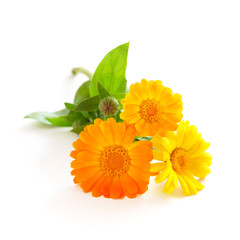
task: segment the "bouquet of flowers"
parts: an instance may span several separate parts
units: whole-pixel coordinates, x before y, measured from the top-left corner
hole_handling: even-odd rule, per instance
[[[91,192],[94,197],[102,196],[109,198],[134,198],[139,194],[145,193],[148,189],[150,176],[155,176],[155,183],[165,182],[163,192],[170,194],[180,185],[182,190],[185,195],[195,194],[204,187],[197,178],[203,178],[210,173],[211,155],[205,151],[211,146],[203,139],[196,126],[190,125],[188,121],[183,121],[183,106],[181,94],[174,93],[159,80],[149,80],[143,79],[127,88],[127,81],[125,76],[129,43],[125,43],[110,51],[101,61],[93,75],[88,71],[82,68],[76,68],[72,70],[73,75],[80,73],[86,74],[90,78],[78,88],[72,103],[65,103],[65,109],[53,113],[45,112],[37,112],[29,114],[25,117],[38,120],[45,124],[57,126],[67,126],[72,127],[71,131],[79,134],[79,138],[72,144],[74,149],[70,154],[73,159],[71,163],[73,179],[74,183],[79,184],[84,192]]]

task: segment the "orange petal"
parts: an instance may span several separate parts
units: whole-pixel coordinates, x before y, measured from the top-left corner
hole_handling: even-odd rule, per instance
[[[137,123],[136,121],[135,127],[138,132],[144,131],[143,130],[145,126],[146,122],[144,119],[140,119]]]
[[[111,126],[109,122],[104,121],[100,124],[100,128],[102,133],[106,140],[108,144],[109,145],[113,145],[114,143],[113,133],[112,130]]]
[[[95,175],[96,173],[100,171],[99,168],[100,167],[93,166],[89,167],[81,168],[75,171],[74,172],[76,176],[76,180],[80,183],[81,182],[83,182]]]
[[[94,120],[94,125],[100,127],[100,125],[102,121],[100,118],[98,118]]]
[[[99,164],[99,162],[97,161],[85,161],[79,160],[75,160],[71,162],[71,168],[77,169],[91,166],[95,166]]]
[[[134,148],[138,148],[144,146],[145,146],[149,147],[151,150],[152,146],[152,142],[145,140],[141,140],[143,141],[137,141],[132,144],[129,148],[129,150]]]
[[[160,172],[150,172],[150,176],[157,176],[159,173]]]
[[[95,184],[93,187],[92,192],[92,196],[97,197],[103,196],[102,195],[102,193],[101,188],[106,176],[107,175],[103,175]]]
[[[113,179],[112,176],[106,176],[105,179],[102,184],[101,189],[102,192],[104,196],[109,196],[110,192],[110,187]]]
[[[88,131],[92,138],[94,138],[99,144],[100,142],[100,144],[105,146],[106,144],[106,140],[102,134],[102,132],[101,132],[99,127],[94,125],[89,125],[88,127]]]
[[[94,161],[98,160],[99,156],[98,154],[93,153],[86,151],[80,151],[77,155],[76,159],[78,160],[85,161]]]
[[[129,125],[129,127],[128,125],[124,136],[122,140],[122,146],[126,148],[128,148],[132,143],[135,137],[135,129],[133,125]]]
[[[84,143],[79,139],[77,141],[73,142],[73,147],[78,150],[85,151],[93,152],[96,153],[100,153],[100,150],[94,146],[93,145],[89,145]]]
[[[135,198],[137,195],[137,193],[138,189],[136,184],[134,180],[130,177],[128,176],[130,175],[126,174],[122,176],[121,175],[120,179],[122,186],[123,190],[127,197],[131,198]]]
[[[138,177],[144,181],[148,182],[150,177],[150,172],[148,171],[146,171],[137,167],[133,166],[129,166],[128,172],[127,172],[130,176],[134,176],[135,179],[135,176]]]
[[[138,188],[138,193],[141,194],[147,191],[148,187],[149,181],[145,181],[141,179],[137,176],[136,175],[134,176],[130,175],[130,174],[129,172],[130,178],[131,176],[136,183]]]
[[[88,145],[93,146],[101,151],[105,148],[104,147],[103,144],[99,142],[87,132],[86,131],[82,131],[84,132],[81,132],[79,136],[81,141]]]
[[[124,189],[125,194],[128,195],[129,192],[132,195],[136,194],[138,189],[136,183],[128,174],[125,174],[120,177],[121,183]]]
[[[125,130],[126,130],[125,124],[121,123],[117,123],[115,128],[113,130],[115,138],[115,144],[117,144],[117,145],[121,144],[123,138],[125,134]]]
[[[91,191],[93,186],[96,182],[103,174],[104,173],[100,171],[98,172],[93,176],[92,177],[85,181],[81,184],[81,188],[82,188],[84,192],[88,192]]]
[[[116,174],[113,178],[112,185],[111,183],[110,190],[110,194],[111,198],[119,198],[122,194],[122,188],[119,176],[117,175]]]
[[[71,157],[75,159],[76,159],[77,155],[79,152],[79,150],[73,150],[70,154]]]
[[[131,165],[138,167],[147,171],[149,171],[150,167],[150,162],[145,160],[144,158],[141,158],[137,159],[131,159]]]
[[[135,159],[133,158],[141,159],[143,158],[147,160],[147,161],[151,161],[153,158],[153,154],[151,148],[149,148],[149,147],[145,145],[146,146],[142,146],[139,148],[133,148],[129,150],[129,154],[130,158]]]
[[[71,162],[71,167],[75,169],[76,169],[89,166],[97,165],[99,164],[98,159],[98,155],[90,152],[84,151],[79,151],[74,161]]]

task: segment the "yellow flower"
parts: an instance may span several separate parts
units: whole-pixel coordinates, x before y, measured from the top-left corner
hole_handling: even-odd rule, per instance
[[[181,95],[177,94],[173,94],[171,89],[163,86],[161,81],[148,81],[142,78],[141,83],[135,83],[130,86],[130,92],[126,94],[125,99],[122,99],[123,111],[120,115],[121,118],[125,120],[127,124],[131,124],[135,125],[136,131],[136,136],[153,136],[157,133],[164,137],[167,131],[175,131],[177,128],[177,124],[182,118],[182,99]]]
[[[153,150],[154,158],[162,162],[151,164],[151,175],[157,175],[154,182],[159,183],[167,179],[164,187],[163,192],[171,194],[175,188],[178,188],[178,182],[180,182],[181,187],[185,195],[197,194],[197,191],[203,189],[204,186],[192,176],[203,178],[210,173],[210,168],[212,156],[208,153],[204,151],[211,145],[203,140],[201,133],[197,133],[197,128],[194,126],[189,126],[189,121],[181,121],[176,132],[168,132],[165,137],[155,136],[152,140],[153,146],[155,149]]]

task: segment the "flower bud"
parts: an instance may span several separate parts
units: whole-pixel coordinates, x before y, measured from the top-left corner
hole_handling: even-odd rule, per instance
[[[119,105],[118,101],[113,97],[109,96],[107,97],[106,97],[100,101],[99,105],[99,109],[102,114],[106,116],[113,116],[117,114],[119,110]]]

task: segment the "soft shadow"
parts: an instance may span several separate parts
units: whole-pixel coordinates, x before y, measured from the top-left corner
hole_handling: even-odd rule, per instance
[[[77,134],[69,132],[69,128],[62,128],[47,126],[37,122],[32,122],[19,129],[20,137],[23,133],[25,136],[29,134],[26,141],[31,141],[36,148],[34,149],[35,155],[31,162],[34,164],[35,171],[39,179],[43,179],[44,184],[48,184],[54,191],[48,195],[45,201],[47,211],[58,217],[66,217],[70,219],[76,218],[79,222],[83,219],[90,222],[95,221],[101,224],[102,217],[109,219],[109,225],[114,218],[115,223],[122,220],[126,221],[125,216],[127,215],[135,218],[139,209],[142,208],[143,203],[145,200],[141,195],[134,199],[125,198],[117,200],[109,199],[102,197],[97,198],[92,197],[91,193],[84,193],[80,187],[72,182],[73,177],[70,174],[71,169],[70,164],[72,160],[69,155],[72,150],[72,142],[78,138]],[[115,218],[117,214],[117,220]]]
[[[79,221],[84,221],[84,224],[90,224],[94,223],[99,224],[113,224],[123,221],[127,221],[126,215],[130,218],[135,218],[139,209],[143,206],[144,201],[141,195],[134,199],[125,198],[123,199],[109,199],[102,196],[98,198],[93,197],[90,193],[84,193],[81,188],[77,185],[73,185],[63,189],[46,202],[48,210],[59,217],[78,220]]]
[[[185,196],[180,186],[178,187],[180,188],[175,188],[171,195],[167,194],[169,193],[164,193],[163,190],[165,183],[166,182],[160,183],[162,184],[157,184],[154,182],[154,178],[151,178],[151,180],[149,186],[150,197],[148,200],[150,203],[154,205],[154,204],[158,205],[160,204],[167,205],[169,204],[176,199],[185,199],[187,196],[188,198],[193,196],[195,195]]]
[[[34,121],[22,126],[18,131],[18,135],[21,137],[23,134],[25,141],[31,142],[30,148],[35,148],[30,150],[36,154],[32,158],[32,164],[34,164],[36,173],[40,177],[50,181],[49,184],[54,183],[58,185],[65,183],[71,179],[70,172],[71,171],[70,166],[71,159],[70,154],[73,149],[72,144],[78,137],[78,135],[69,131],[72,128],[66,127],[54,127],[46,125],[36,121]],[[29,145],[24,144],[25,149],[24,150],[27,155]]]
[[[175,189],[170,196],[162,192],[165,183],[155,185],[154,178],[151,178],[148,191],[134,199],[125,198],[118,200],[109,199],[102,197],[98,198],[92,197],[91,193],[84,193],[78,185],[74,185],[72,181],[70,163],[72,160],[69,155],[72,150],[72,142],[78,138],[77,134],[69,132],[69,128],[61,128],[48,126],[37,122],[31,122],[24,126],[18,130],[20,134],[29,135],[28,140],[34,141],[34,146],[36,145],[34,160],[36,174],[50,185],[53,190],[52,194],[48,195],[45,201],[46,210],[55,216],[82,221],[89,224],[95,222],[102,225],[102,219],[105,224],[117,223],[123,221],[128,221],[126,217],[134,219],[138,218],[139,214],[146,215],[153,211],[171,206],[175,198],[180,198],[184,199],[184,195],[180,189]]]

